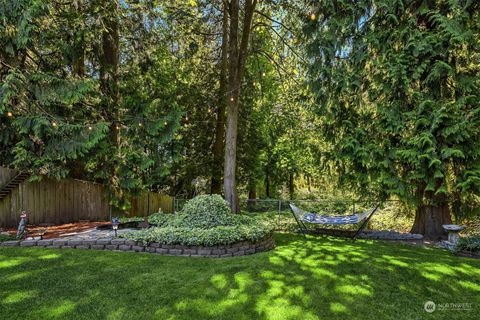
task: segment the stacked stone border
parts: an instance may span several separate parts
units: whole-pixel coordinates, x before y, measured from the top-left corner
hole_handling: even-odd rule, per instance
[[[254,243],[252,242],[244,241],[228,245],[224,245],[208,247],[198,246],[168,245],[156,243],[151,243],[145,246],[143,243],[125,239],[117,238],[113,239],[79,240],[47,239],[41,240],[20,240],[0,242],[0,247],[32,247],[81,249],[125,251],[143,252],[177,256],[220,257],[242,256],[270,250],[275,247],[275,242],[271,236]]]

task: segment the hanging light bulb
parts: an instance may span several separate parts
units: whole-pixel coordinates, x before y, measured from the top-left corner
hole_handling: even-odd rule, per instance
[[[57,123],[54,121],[53,120],[51,124],[53,128],[54,126],[54,128],[57,127]]]
[[[140,121],[138,125],[140,126],[138,127],[140,127],[144,126],[143,125]]]
[[[168,123],[165,121],[164,124],[166,127]]]
[[[88,130],[92,130],[93,129],[92,126],[88,126]]]
[[[11,118],[12,116],[13,118],[13,113],[9,111],[8,113],[7,111],[7,116]]]
[[[316,20],[316,16],[313,12],[310,16],[310,18],[312,21]]]
[[[234,97],[232,97],[231,96],[230,101],[234,101]]]
[[[266,76],[266,73],[264,72],[263,71],[262,76]]]

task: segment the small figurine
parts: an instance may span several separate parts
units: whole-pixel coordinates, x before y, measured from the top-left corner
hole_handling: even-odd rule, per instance
[[[26,233],[27,217],[27,213],[24,211],[23,210],[20,216],[21,219],[18,227],[16,236],[17,238],[18,239],[23,238]]]

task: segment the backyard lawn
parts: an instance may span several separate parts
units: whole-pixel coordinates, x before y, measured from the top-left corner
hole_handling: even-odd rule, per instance
[[[480,260],[456,257],[443,250],[422,248],[403,244],[360,240],[354,243],[348,240],[324,237],[310,237],[305,242],[300,235],[286,234],[274,234],[278,246],[274,251],[242,257],[216,259],[160,256],[152,254],[64,249],[59,250],[34,248],[0,248],[0,319],[249,319],[398,319],[477,319],[480,311]],[[424,310],[424,303],[431,300],[437,303],[437,310],[430,314]],[[466,303],[459,310],[448,304]]]

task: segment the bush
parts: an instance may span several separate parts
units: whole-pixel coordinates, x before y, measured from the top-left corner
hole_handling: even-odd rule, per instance
[[[0,233],[0,242],[14,240],[16,240],[16,236],[14,235],[4,233]]]
[[[188,201],[185,205],[182,211],[183,226],[188,227],[206,229],[219,226],[227,226],[232,225],[232,220],[234,216],[231,212],[229,205],[220,195],[200,195]]]
[[[471,236],[473,237],[468,237],[460,238],[455,248],[456,251],[480,252],[480,236]]]
[[[176,244],[194,246],[203,246],[226,245],[242,241],[257,242],[272,233],[272,227],[256,219],[242,215],[232,215],[229,226],[216,226],[209,228],[193,228],[183,225],[183,220],[174,219],[168,220],[162,227],[158,227],[121,234],[120,237],[142,242],[146,244],[153,242],[164,244]]]
[[[177,215],[171,214],[157,213],[153,213],[155,214],[151,214],[148,218],[148,222],[153,225],[160,226],[166,225],[173,222],[174,221],[178,218]]]

